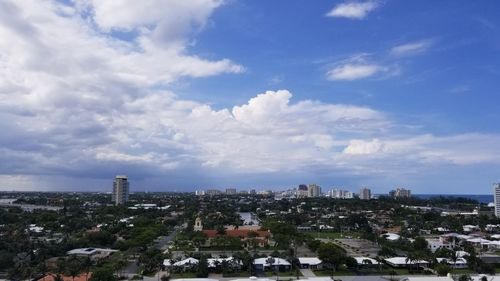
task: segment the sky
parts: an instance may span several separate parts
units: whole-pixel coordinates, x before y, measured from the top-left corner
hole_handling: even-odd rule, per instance
[[[487,194],[492,192],[492,183],[500,181],[500,23],[500,2],[457,0],[430,1],[362,0],[356,1],[254,0],[250,1],[230,0],[87,0],[51,1],[0,1],[0,189],[7,191],[110,191],[114,175],[127,174],[133,191],[189,191],[208,188],[269,189],[276,190],[293,188],[302,183],[317,183],[326,191],[336,187],[355,191],[368,186],[375,193],[384,193],[397,187],[408,187],[415,193]]]

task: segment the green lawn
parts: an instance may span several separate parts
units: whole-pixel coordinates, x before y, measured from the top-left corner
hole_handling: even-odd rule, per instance
[[[171,273],[170,276],[171,279],[182,278],[194,278],[198,277],[195,275],[198,273],[188,272],[185,272],[181,273]]]
[[[247,272],[249,271],[243,271],[241,272],[224,273],[223,272],[223,277],[244,277],[246,278],[252,276]]]
[[[333,273],[334,276],[350,276],[357,275],[353,272],[345,269],[340,269],[342,270],[338,270]],[[332,276],[332,270],[313,270],[314,274],[319,277]]]
[[[280,272],[276,272],[278,276],[288,276],[286,277],[293,276],[297,276],[297,272],[292,270],[293,271]],[[274,277],[276,276],[275,272],[271,271],[266,271],[264,273],[266,277]],[[302,276],[302,275],[300,271],[298,271],[298,276]]]
[[[476,274],[476,272],[470,269],[466,268],[464,269],[453,269],[451,272],[451,274],[455,275],[472,274]]]

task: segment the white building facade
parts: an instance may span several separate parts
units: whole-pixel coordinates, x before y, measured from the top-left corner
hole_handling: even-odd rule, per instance
[[[129,184],[128,179],[126,175],[117,175],[113,183],[112,201],[113,201],[115,205],[119,205],[124,203],[128,201],[129,199]]]
[[[494,186],[494,199],[495,211],[495,215],[496,217],[500,217],[500,183],[495,183]]]

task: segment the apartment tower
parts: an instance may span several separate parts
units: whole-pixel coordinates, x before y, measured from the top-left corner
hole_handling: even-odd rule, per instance
[[[124,203],[128,201],[129,197],[129,184],[128,179],[126,175],[117,175],[113,183],[113,187],[112,200],[116,206]]]

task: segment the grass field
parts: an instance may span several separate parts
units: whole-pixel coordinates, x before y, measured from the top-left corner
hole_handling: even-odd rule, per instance
[[[298,276],[302,276],[302,273],[300,271],[296,271],[298,272],[291,270],[293,271],[279,272],[277,272],[278,276],[284,276],[288,277],[290,276],[294,277],[297,276],[297,272],[298,274]],[[274,277],[276,276],[275,272],[269,271],[267,271],[263,273],[267,276],[265,277]]]
[[[227,273],[223,273],[223,277],[243,277],[247,278],[251,276],[248,271],[243,271],[245,272],[237,272]]]
[[[188,278],[197,278],[196,273],[190,272],[185,272],[181,273],[171,273],[170,276],[171,279]]]
[[[348,270],[342,269],[340,270],[338,270],[333,273],[333,276],[352,276],[357,275],[353,272]],[[332,270],[315,270],[313,271],[316,276],[321,277],[332,276]]]
[[[455,275],[472,274],[476,274],[476,272],[470,269],[466,268],[467,269],[453,269],[451,273],[451,274]]]

